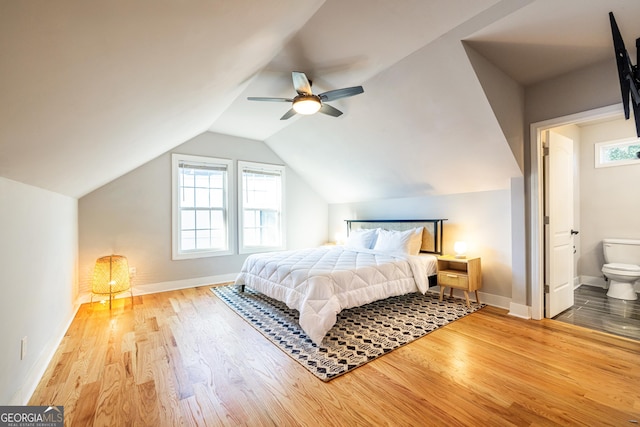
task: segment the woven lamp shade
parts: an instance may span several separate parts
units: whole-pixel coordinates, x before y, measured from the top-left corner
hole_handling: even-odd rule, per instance
[[[111,300],[113,295],[130,290],[129,268],[127,258],[119,255],[110,255],[98,259],[95,265],[92,286],[92,293],[100,295],[109,295],[110,308],[111,306]]]

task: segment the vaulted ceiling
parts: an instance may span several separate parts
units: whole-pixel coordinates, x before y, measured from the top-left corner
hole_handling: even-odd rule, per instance
[[[640,35],[640,3],[636,0],[408,0],[390,2],[383,0],[192,0],[185,2],[149,0],[120,0],[0,1],[0,176],[78,198],[207,130],[264,141],[289,165],[330,202],[338,202],[503,189],[521,170],[469,58],[469,48],[490,62],[519,88],[612,58],[608,12],[613,10],[634,60],[633,40]],[[247,96],[291,97],[294,93],[290,75],[293,70],[307,72],[315,92],[362,84],[365,93],[331,103],[345,113],[339,119],[319,114],[280,121],[290,105],[283,103],[249,102]]]

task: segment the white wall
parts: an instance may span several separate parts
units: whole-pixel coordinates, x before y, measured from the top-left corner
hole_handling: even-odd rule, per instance
[[[478,255],[482,257],[483,285],[481,292],[495,296],[492,303],[508,308],[512,290],[512,270],[511,190],[503,190],[428,197],[404,198],[346,204],[329,204],[329,235],[333,236],[338,232],[346,233],[345,219],[424,219],[447,218],[444,227],[444,253],[453,253],[453,245],[456,240],[463,240],[467,242],[469,255]]]
[[[213,280],[233,280],[247,255],[235,255],[173,261],[171,257],[171,158],[169,152],[161,156],[81,198],[79,204],[80,291],[85,294],[90,290],[89,282],[95,260],[101,256],[115,253],[127,256],[130,267],[136,267],[137,273],[133,280],[134,294],[148,291],[198,285]],[[286,174],[286,198],[287,248],[292,249],[319,245],[327,241],[327,203],[305,184],[294,171],[287,167]],[[206,132],[171,150],[176,153],[200,155],[238,160],[283,164],[280,158],[263,142]],[[231,203],[237,203],[233,194]],[[235,172],[231,178],[236,180]]]
[[[77,200],[72,198],[0,177],[0,292],[0,340],[2,347],[0,354],[0,405],[25,405],[76,312],[73,302],[77,293],[76,273],[77,247]],[[20,361],[22,337],[27,337],[27,355]]]
[[[640,191],[638,186],[640,182],[640,163],[628,165],[600,168],[594,167],[596,143],[636,137],[633,118],[627,121],[622,118],[616,120],[593,124],[581,127],[580,181],[583,191],[580,204],[582,245],[579,262],[579,275],[602,278],[601,268],[604,262],[602,247],[602,238],[625,238],[640,239]]]

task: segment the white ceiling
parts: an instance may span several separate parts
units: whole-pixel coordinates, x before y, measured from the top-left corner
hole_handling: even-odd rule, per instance
[[[407,0],[391,2],[384,0],[192,0],[188,2],[103,0],[0,1],[0,175],[77,198],[207,130],[265,141],[281,158],[330,202],[341,202],[501,189],[520,171],[461,44],[462,40],[524,86],[613,57],[607,13],[612,9],[635,61],[634,39],[640,35],[640,3],[636,0]],[[294,95],[290,71],[306,71],[316,92],[363,84],[364,94],[331,103],[346,114],[338,118],[321,115],[278,120],[290,107],[284,103],[249,102],[247,96],[290,97]]]

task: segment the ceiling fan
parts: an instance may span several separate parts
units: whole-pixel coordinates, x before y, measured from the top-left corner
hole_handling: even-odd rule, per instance
[[[305,73],[294,71],[292,74],[293,85],[298,95],[293,98],[255,97],[246,98],[251,101],[259,101],[288,102],[292,103],[292,108],[283,115],[280,120],[286,120],[296,114],[310,115],[318,112],[337,117],[343,114],[341,111],[326,103],[335,100],[360,94],[364,92],[362,86],[358,86],[333,90],[328,91],[317,95],[312,93],[311,86],[311,82],[307,77]]]

